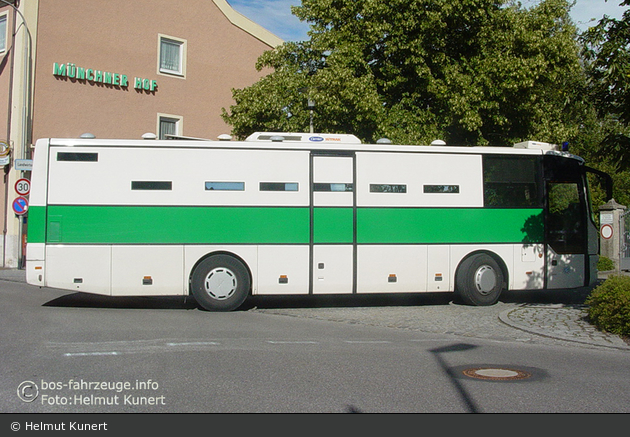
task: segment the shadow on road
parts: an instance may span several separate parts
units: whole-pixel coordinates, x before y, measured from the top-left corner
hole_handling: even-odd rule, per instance
[[[251,296],[238,310],[246,311],[256,308],[264,309],[279,308],[324,308],[347,307],[381,307],[438,306],[456,303],[453,293],[408,293],[404,294],[335,295]],[[123,309],[169,309],[180,310],[201,309],[192,296],[114,297],[77,292],[62,296],[47,302],[42,306],[59,307],[115,308]],[[592,289],[585,288],[576,290],[534,291],[512,291],[504,293],[499,302],[514,304],[527,303],[582,305]]]
[[[316,308],[339,307],[376,307],[399,306],[420,306],[458,304],[453,293],[410,293],[404,294],[337,295],[327,296],[254,296],[247,300],[241,309],[262,308]],[[514,304],[529,304],[533,303],[548,304],[560,304],[571,306],[583,304],[593,288],[585,287],[580,289],[560,290],[511,291],[503,293],[500,302]]]
[[[542,290],[524,291],[511,291],[503,294],[499,301],[506,303],[513,303],[517,304],[522,303],[560,304],[571,305],[579,305],[583,304],[593,289],[593,287],[584,287],[577,289]]]
[[[398,294],[394,295],[388,294],[354,295],[286,296],[254,296],[248,299],[244,304],[242,309],[261,308],[322,308],[345,307],[376,307],[407,306],[442,305],[446,305],[454,299],[451,293],[423,293],[411,294]]]
[[[43,306],[56,307],[98,308],[137,309],[195,309],[198,307],[196,301],[191,297],[184,298],[183,296],[170,297],[114,297],[77,292],[59,297],[43,304]]]

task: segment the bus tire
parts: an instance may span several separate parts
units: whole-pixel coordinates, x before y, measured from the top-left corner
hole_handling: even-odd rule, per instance
[[[209,311],[232,311],[241,306],[249,294],[251,282],[248,270],[241,261],[231,256],[223,255],[213,255],[203,260],[194,268],[191,278],[191,291],[198,304],[203,308]]]
[[[487,254],[475,254],[462,261],[457,271],[455,281],[455,291],[456,295],[464,304],[478,306],[487,306],[495,304],[498,300],[503,290],[504,284],[504,275],[502,269],[494,258]]]

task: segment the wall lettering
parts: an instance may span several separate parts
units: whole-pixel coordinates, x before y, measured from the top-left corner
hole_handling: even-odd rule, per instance
[[[100,70],[90,68],[80,67],[73,63],[53,63],[53,75],[58,77],[67,78],[78,81],[99,84],[116,88],[128,88],[130,84],[130,80],[128,75],[120,73]],[[146,91],[152,93],[156,93],[158,86],[156,80],[136,77],[133,80],[133,88],[139,91]]]

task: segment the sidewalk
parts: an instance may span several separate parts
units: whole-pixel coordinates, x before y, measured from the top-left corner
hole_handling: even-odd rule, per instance
[[[0,267],[0,280],[5,280],[15,282],[26,282],[26,271],[24,270],[4,268]]]

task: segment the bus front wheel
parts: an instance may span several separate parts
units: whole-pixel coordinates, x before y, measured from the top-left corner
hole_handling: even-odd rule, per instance
[[[455,288],[456,296],[465,304],[479,306],[487,306],[495,304],[499,298],[504,286],[504,278],[503,271],[494,258],[487,254],[477,254],[465,259],[460,265],[457,271],[455,281]]]
[[[203,260],[195,267],[191,279],[191,291],[198,304],[203,308],[210,311],[231,311],[237,309],[249,295],[251,280],[247,269],[241,261],[229,255],[213,255]]]

